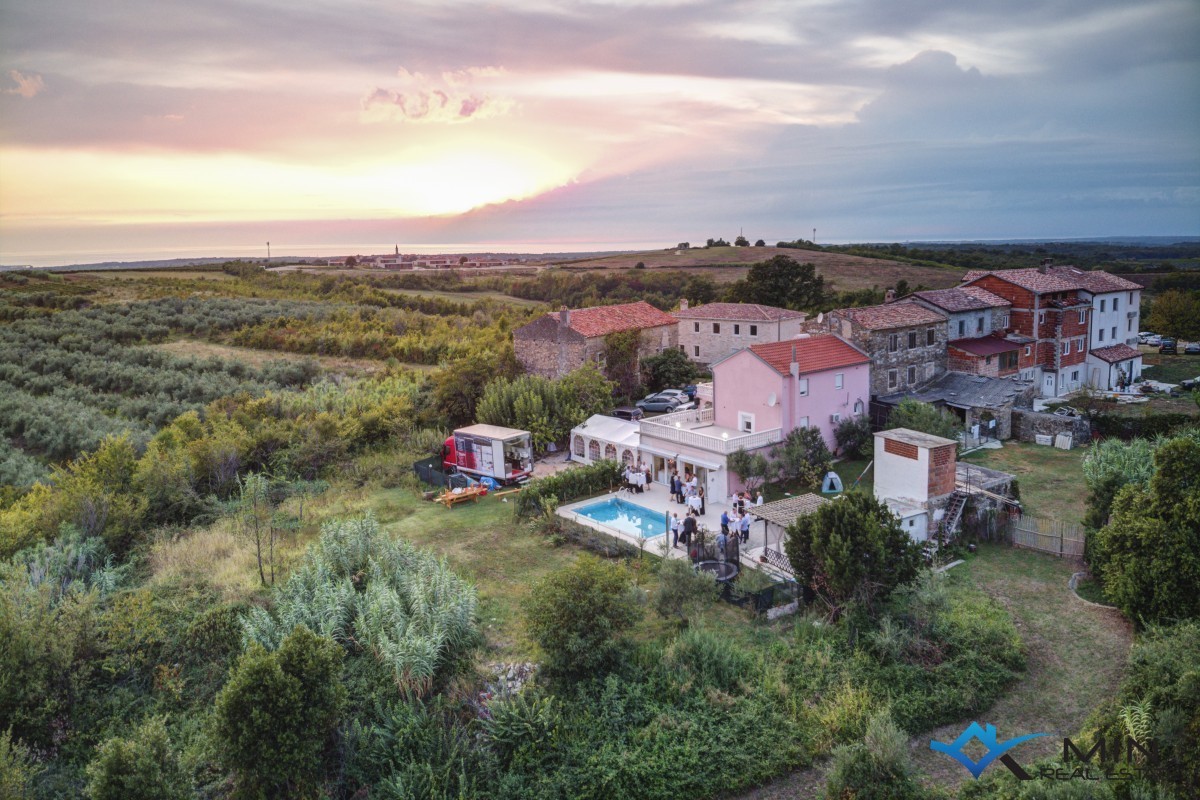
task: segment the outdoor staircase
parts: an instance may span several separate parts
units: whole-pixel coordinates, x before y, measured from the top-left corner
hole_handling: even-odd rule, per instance
[[[968,499],[967,493],[956,489],[952,494],[944,515],[938,532],[941,540],[948,541],[958,526]]]

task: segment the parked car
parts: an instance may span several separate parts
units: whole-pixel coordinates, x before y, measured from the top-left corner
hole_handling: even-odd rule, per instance
[[[1178,354],[1177,341],[1173,338],[1161,338],[1159,345],[1159,354]]]
[[[1184,353],[1190,355],[1200,355],[1200,342],[1191,342],[1186,345],[1184,349]]]
[[[636,406],[646,412],[669,412],[677,410],[682,403],[682,394],[669,394],[665,391],[650,395],[641,400],[637,401]]]
[[[642,408],[634,406],[624,406],[616,408],[611,412],[611,416],[630,421],[637,421],[644,418],[645,414]]]
[[[685,390],[677,389],[664,389],[658,393],[665,396],[672,396],[678,398],[682,402],[684,402],[690,398]]]
[[[1150,335],[1143,344],[1145,344],[1152,347],[1156,347],[1160,346],[1162,341],[1162,337],[1158,335]]]
[[[688,400],[677,407],[676,411],[692,410],[696,409],[698,406],[696,401],[692,400]]]
[[[1139,344],[1145,344],[1151,336],[1156,336],[1153,332],[1146,331],[1138,332],[1138,340]]]

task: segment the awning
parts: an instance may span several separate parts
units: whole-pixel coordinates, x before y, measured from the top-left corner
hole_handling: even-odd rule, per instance
[[[670,459],[675,459],[712,470],[717,470],[725,468],[725,464],[708,460],[677,451],[668,451],[662,448],[648,447],[644,445],[640,448],[642,452]]]

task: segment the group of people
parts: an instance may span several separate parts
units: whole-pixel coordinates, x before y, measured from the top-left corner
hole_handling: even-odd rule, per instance
[[[672,497],[676,502],[687,506],[690,513],[694,512],[697,516],[705,515],[705,490],[699,483],[697,476],[687,470],[682,478],[677,471],[673,471],[670,480],[670,488]]]
[[[722,533],[727,535],[732,534],[739,537],[742,544],[748,543],[751,518],[750,507],[761,506],[764,502],[761,492],[756,493],[756,497],[752,501],[748,492],[739,492],[731,498],[730,511],[723,511],[720,520]]]
[[[643,468],[640,464],[636,467],[627,465],[623,473],[623,477],[625,482],[625,488],[629,491],[635,493],[641,493],[649,490],[651,483],[651,473],[649,468]]]

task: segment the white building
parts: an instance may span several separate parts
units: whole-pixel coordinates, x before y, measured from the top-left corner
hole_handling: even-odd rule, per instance
[[[1140,376],[1142,369],[1142,356],[1136,349],[1142,286],[1126,279],[1101,271],[1082,270],[1074,267],[1051,267],[1051,273],[1078,284],[1080,297],[1090,301],[1091,309],[1085,383],[1101,390],[1114,390],[1118,388],[1119,376],[1123,375],[1130,384]]]
[[[899,428],[874,433],[874,497],[885,504],[900,520],[902,527],[915,542],[924,542],[935,532],[940,510],[945,506],[956,487],[957,443],[948,439],[904,428]]]

